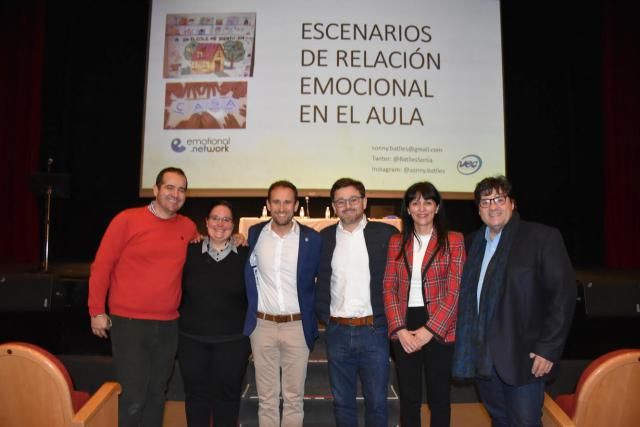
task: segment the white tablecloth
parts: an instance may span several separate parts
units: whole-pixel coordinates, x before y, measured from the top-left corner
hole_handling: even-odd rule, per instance
[[[338,218],[306,218],[295,217],[296,221],[302,224],[310,227],[318,231],[322,230],[324,228],[334,224],[338,221]],[[248,236],[248,230],[251,226],[270,219],[270,217],[241,217],[239,224],[239,232],[245,236]],[[402,221],[398,218],[367,218],[370,220],[384,222],[393,226],[402,231]]]

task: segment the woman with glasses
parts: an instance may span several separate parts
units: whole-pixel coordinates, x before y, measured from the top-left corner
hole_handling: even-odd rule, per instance
[[[403,232],[390,237],[383,291],[385,309],[396,367],[399,389],[401,426],[420,426],[420,412],[422,401],[422,386],[423,370],[427,389],[427,400],[431,413],[431,426],[450,426],[450,383],[459,286],[465,255],[463,235],[447,229],[441,197],[437,189],[430,182],[417,182],[405,191],[402,210]]]
[[[237,247],[231,237],[235,226],[232,205],[226,201],[217,201],[212,204],[205,219],[207,235],[201,242],[189,246],[183,274],[183,292],[179,323],[180,329],[178,359],[184,384],[187,422],[190,427],[207,426],[228,427],[237,425],[240,404],[242,383],[251,350],[248,337],[243,336],[242,332],[247,303],[243,272],[248,253],[247,247]]]

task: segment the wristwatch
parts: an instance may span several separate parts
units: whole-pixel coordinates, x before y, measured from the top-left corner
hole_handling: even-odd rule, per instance
[[[106,317],[107,319],[107,325],[106,329],[110,329],[112,326],[112,321],[110,317],[106,314],[102,313],[104,314],[99,314],[95,316],[92,316],[92,320],[94,318],[102,317]]]

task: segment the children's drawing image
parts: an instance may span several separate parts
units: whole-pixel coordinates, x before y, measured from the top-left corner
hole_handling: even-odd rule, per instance
[[[178,83],[167,83],[165,93],[164,129],[246,129],[247,107],[247,84],[244,80],[236,82],[200,82]]]
[[[249,77],[253,76],[254,41],[256,18],[255,13],[237,13],[239,14],[179,15],[166,15],[165,44],[163,74],[163,78],[177,78],[194,75],[212,75],[218,77]]]

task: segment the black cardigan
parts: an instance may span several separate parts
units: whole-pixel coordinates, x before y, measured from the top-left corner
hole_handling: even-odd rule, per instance
[[[180,331],[185,334],[207,338],[241,336],[247,307],[247,300],[244,279],[244,267],[248,254],[248,248],[242,247],[238,248],[238,253],[231,251],[222,261],[216,262],[206,253],[202,254],[202,243],[189,245],[183,273],[183,281],[182,286],[183,292],[180,310]]]

